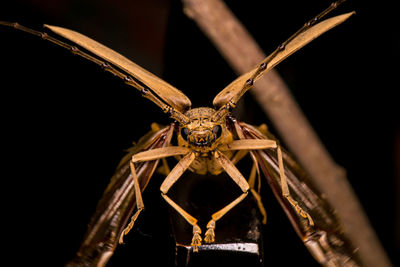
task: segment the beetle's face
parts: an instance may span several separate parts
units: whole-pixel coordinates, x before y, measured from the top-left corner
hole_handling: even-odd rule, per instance
[[[211,108],[196,108],[188,111],[184,114],[190,119],[190,122],[184,125],[180,125],[179,132],[178,141],[181,145],[192,148],[194,150],[201,152],[207,152],[213,150],[220,142],[221,137],[226,130],[226,126],[221,124],[220,122],[213,122],[211,119],[212,115],[217,111]]]

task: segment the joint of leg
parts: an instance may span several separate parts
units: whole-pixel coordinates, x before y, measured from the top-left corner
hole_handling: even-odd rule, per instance
[[[299,207],[298,202],[293,199],[292,198],[290,195],[291,194],[284,194],[283,196],[288,200],[290,204],[296,208],[297,207]]]
[[[140,161],[141,160],[138,160],[135,156],[134,154],[131,158],[131,163],[134,164]]]
[[[137,211],[143,211],[145,208],[144,204],[139,203],[137,206]]]
[[[160,187],[161,194],[162,196],[166,196],[166,195],[168,192],[170,187],[172,186],[168,185],[164,184],[166,183],[162,183],[162,185]]]
[[[250,187],[248,183],[246,187],[244,190],[242,190],[245,195],[246,193],[246,197],[249,192],[251,188]]]
[[[213,219],[209,221],[206,227],[209,228],[215,229],[216,225],[215,219],[214,221]]]

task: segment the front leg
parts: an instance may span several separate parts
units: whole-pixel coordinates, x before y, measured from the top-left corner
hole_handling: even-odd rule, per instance
[[[202,239],[200,235],[201,234],[201,230],[197,223],[197,219],[196,219],[177,204],[173,200],[167,196],[168,191],[189,167],[196,157],[196,155],[194,152],[190,152],[181,159],[178,163],[171,171],[166,178],[162,184],[160,188],[161,194],[168,204],[176,210],[187,222],[193,226],[193,236],[191,244],[194,252],[198,252],[198,247],[201,245]]]
[[[226,206],[220,210],[211,215],[212,218],[207,225],[207,230],[205,234],[205,239],[204,239],[207,243],[211,243],[215,241],[215,233],[216,221],[220,219],[229,211],[243,200],[248,194],[249,189],[250,189],[249,185],[246,180],[240,172],[236,167],[224,154],[217,150],[213,155],[215,160],[223,167],[226,172],[241,189],[243,193],[237,198]]]

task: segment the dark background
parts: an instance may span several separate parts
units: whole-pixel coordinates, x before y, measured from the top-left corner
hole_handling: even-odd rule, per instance
[[[3,166],[5,170],[2,180],[4,242],[14,263],[31,262],[54,266],[62,265],[73,256],[78,247],[94,208],[125,149],[150,129],[150,122],[168,123],[169,119],[152,103],[141,98],[137,91],[93,64],[73,55],[59,47],[24,33],[1,27],[0,31],[2,142]],[[348,177],[383,245],[394,263],[399,264],[399,220],[400,136],[397,80],[400,42],[393,1],[347,1],[334,15],[354,10],[358,13],[342,25],[319,38],[279,65],[277,69],[289,86],[306,115],[337,163],[347,169]],[[0,10],[0,19],[19,23],[40,30],[43,23],[67,27],[91,37],[110,47],[179,88],[191,99],[194,107],[211,105],[213,97],[236,76],[196,25],[183,14],[180,2],[176,0],[129,1],[125,0],[83,1],[51,1],[27,0],[2,3]],[[305,22],[329,5],[331,1],[227,1],[228,5],[244,24],[267,54],[299,28]],[[158,254],[171,261],[171,251],[153,240],[168,231],[164,204],[157,193],[155,198],[145,198],[146,212],[136,231],[127,240],[128,244],[121,247],[110,262],[110,266],[124,266],[146,258],[150,264]],[[302,245],[268,190],[264,189],[264,198],[269,218],[264,234],[265,256],[266,266],[301,264],[310,266],[315,264]],[[246,96],[242,119],[254,124],[269,122],[250,96]],[[152,180],[156,192],[162,180]],[[148,225],[164,225],[154,230]],[[151,217],[161,211],[161,216]]]

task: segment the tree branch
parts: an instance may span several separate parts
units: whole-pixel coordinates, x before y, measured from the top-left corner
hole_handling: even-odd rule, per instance
[[[284,82],[277,72],[272,70],[257,82],[251,91],[260,105],[267,114],[290,150],[297,158],[309,174],[319,189],[326,195],[327,199],[336,211],[343,225],[345,232],[355,246],[359,248],[359,254],[364,266],[392,266],[367,218],[359,202],[347,180],[345,170],[336,164],[323,145],[293,98]],[[246,72],[266,57],[261,49],[246,30],[222,1],[218,0],[182,0],[184,7],[184,11],[190,18],[194,20],[238,74]]]

